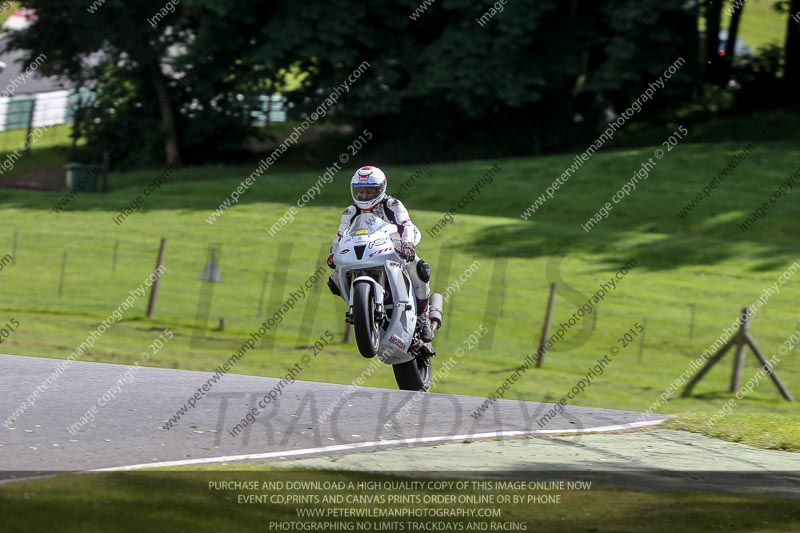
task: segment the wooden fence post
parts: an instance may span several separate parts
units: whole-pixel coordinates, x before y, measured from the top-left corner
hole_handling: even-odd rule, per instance
[[[26,137],[26,141],[24,145],[24,152],[30,152],[32,133],[33,126],[34,116],[36,105],[36,98],[31,102],[31,107],[29,112],[27,128]]]
[[[157,302],[161,276],[160,272],[163,265],[167,239],[162,237],[159,250],[156,267],[157,276],[151,288],[150,297],[148,305],[147,314],[148,318],[153,318],[154,316]]]
[[[693,388],[712,367],[717,364],[731,347],[737,346],[736,356],[729,389],[732,393],[738,391],[744,360],[745,346],[749,346],[761,364],[762,368],[766,369],[768,374],[784,399],[790,402],[794,402],[794,398],[779,378],[775,370],[759,348],[749,332],[749,308],[745,307],[742,312],[739,328],[736,334],[710,358],[700,370],[689,382],[684,389],[682,396],[686,397],[691,395]]]
[[[115,273],[117,258],[119,243],[119,239],[115,239],[115,241],[112,260],[112,274]]]
[[[638,363],[641,363],[644,346],[646,332],[647,324],[647,315],[643,319],[643,330],[640,337],[639,349],[638,358]]]
[[[747,345],[746,338],[749,327],[749,321],[748,308],[743,308],[742,313],[743,319],[735,339],[736,347],[734,365],[729,388],[729,392],[734,393],[738,391],[740,386],[740,379],[744,367],[745,353],[745,349]]]
[[[60,298],[62,294],[63,287],[64,281],[65,269],[67,261],[68,251],[63,252],[59,285],[58,292],[58,297]]]
[[[537,368],[542,366],[547,349],[546,344],[548,338],[554,304],[554,300],[557,289],[557,282],[552,282],[551,284],[543,329],[538,352],[539,356],[536,363]]]

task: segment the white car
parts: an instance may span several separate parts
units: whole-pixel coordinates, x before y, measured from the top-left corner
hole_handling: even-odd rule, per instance
[[[3,24],[1,29],[8,31],[20,31],[28,28],[33,24],[37,17],[34,9],[26,8],[18,8]]]

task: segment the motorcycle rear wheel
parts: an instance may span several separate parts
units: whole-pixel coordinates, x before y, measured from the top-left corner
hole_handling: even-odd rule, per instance
[[[399,390],[420,391],[426,391],[429,389],[431,380],[431,358],[427,356],[418,356],[412,360],[404,363],[393,365],[393,370]]]

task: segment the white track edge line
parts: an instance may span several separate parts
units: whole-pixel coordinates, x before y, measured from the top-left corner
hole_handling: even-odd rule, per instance
[[[368,448],[378,448],[406,444],[416,444],[502,437],[512,437],[542,434],[561,434],[598,433],[618,431],[648,427],[660,424],[666,419],[643,421],[582,429],[537,430],[533,431],[500,431],[472,434],[437,436],[379,441],[371,441],[304,449],[215,457],[148,463],[87,470],[86,472],[113,472],[137,470],[147,468],[155,468],[187,466],[235,461],[290,457],[338,452]]]

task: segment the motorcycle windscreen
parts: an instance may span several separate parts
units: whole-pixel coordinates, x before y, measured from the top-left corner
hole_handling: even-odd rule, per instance
[[[371,213],[363,213],[356,216],[347,231],[348,234],[353,236],[368,235],[376,232],[388,224],[387,222]]]

